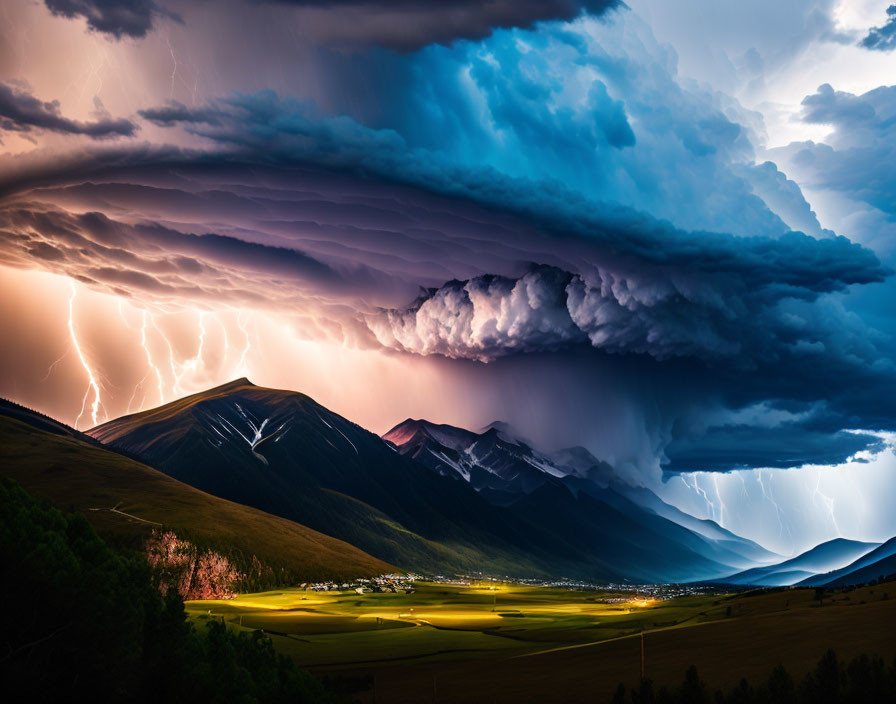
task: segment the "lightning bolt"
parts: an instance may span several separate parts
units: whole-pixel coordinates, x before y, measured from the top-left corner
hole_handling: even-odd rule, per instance
[[[123,309],[123,303],[120,297],[117,302],[117,307],[119,315],[123,323],[127,329],[132,329],[127,319]]]
[[[793,535],[789,523],[785,524],[782,518],[783,514],[780,507],[774,498],[772,489],[765,484],[763,480],[765,470],[760,468],[756,470],[758,479],[764,498],[774,507],[779,525],[779,537],[783,537],[785,528],[790,538],[792,546],[793,540]],[[771,472],[769,476],[770,479],[775,476],[772,470],[767,470]]]
[[[175,84],[175,78],[177,73],[178,63],[176,54],[170,42],[170,40],[166,35],[165,41],[168,47],[172,59],[173,65],[171,76],[170,94],[168,98],[172,99],[174,98]]]
[[[47,380],[51,374],[59,364],[61,362],[66,358],[70,350],[68,349],[50,365],[46,373],[40,381],[43,382]]]
[[[131,396],[128,402],[126,410],[125,415],[130,414],[133,403],[138,391],[144,384],[148,375],[148,374],[143,377],[139,383],[135,386]],[[144,394],[143,400],[145,400],[145,396]],[[142,401],[140,406],[142,409]]]
[[[712,474],[715,492],[719,503],[720,508],[718,522],[720,525],[724,526],[724,515],[726,508],[724,501],[721,496],[719,485],[719,480],[718,473]]]
[[[745,498],[749,499],[749,495],[744,477],[742,472],[735,472],[736,476],[740,479],[742,486],[742,492]]]
[[[821,492],[820,486],[821,474],[819,473],[816,478],[816,484],[813,497],[813,503],[815,503],[815,499],[816,497],[820,498],[828,513],[831,521],[836,532],[837,537],[841,537],[842,534],[837,523],[834,511],[834,499]]]
[[[248,369],[246,365],[246,359],[251,347],[251,341],[247,327],[242,318],[242,312],[238,314],[238,325],[245,338],[245,345],[242,351],[237,367],[237,374],[248,376]]]
[[[693,481],[693,487],[690,486],[684,478],[684,475],[680,475],[684,484],[689,488],[693,488],[696,493],[701,496],[709,509],[710,515],[714,520],[715,516],[715,506],[706,493],[699,485],[696,473],[690,475]]]
[[[204,319],[205,313],[200,311],[198,322],[198,344],[196,356],[187,360],[182,363],[177,360],[175,350],[170,338],[158,324],[153,316],[152,321],[153,327],[166,343],[168,350],[168,358],[172,381],[172,390],[175,395],[181,395],[187,393],[184,387],[184,378],[190,372],[195,372],[201,364],[205,343],[206,331]]]
[[[199,367],[202,362],[203,351],[207,332],[205,326],[205,312],[200,312],[198,319],[199,336],[197,352],[195,357],[187,361],[184,366],[195,372]]]
[[[182,370],[180,370],[180,365],[176,362],[174,349],[171,341],[157,323],[155,316],[151,316],[152,325],[158,334],[164,341],[168,349],[168,362],[172,379],[172,390],[175,395],[182,394],[182,389],[180,385],[180,381],[182,376]]]
[[[198,322],[200,331],[199,344],[196,357],[195,359],[197,363],[201,362],[206,333],[206,330],[204,322],[205,318],[205,312],[200,313]]]
[[[87,400],[92,390],[94,396],[90,411],[93,426],[98,425],[98,415],[101,404],[101,390],[93,371],[84,354],[75,331],[74,318],[74,303],[77,291],[74,280],[70,280],[71,294],[69,301],[69,308],[68,327],[73,347],[88,378],[88,387],[83,398],[81,410],[74,424],[76,429],[87,407]]]
[[[142,317],[141,342],[147,357],[147,362],[150,368],[155,374],[157,379],[160,403],[164,403],[164,396],[162,375],[160,371],[153,361],[150,349],[147,343],[147,313],[144,309]]]

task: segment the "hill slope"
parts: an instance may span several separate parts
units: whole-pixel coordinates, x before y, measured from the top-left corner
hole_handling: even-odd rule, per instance
[[[752,569],[726,577],[723,581],[731,584],[765,586],[788,586],[798,583],[819,573],[827,572],[847,564],[878,547],[877,543],[868,543],[838,538],[818,545],[791,559],[772,565]]]
[[[740,557],[744,567],[753,564],[764,564],[780,561],[781,556],[748,539],[731,532],[710,519],[699,519],[665,502],[648,488],[617,485],[616,490],[624,496],[640,506],[682,526],[706,538],[722,549],[726,549]]]
[[[388,572],[395,568],[346,543],[290,521],[204,493],[134,460],[99,446],[94,441],[75,430],[15,405],[3,402],[0,406],[0,473],[16,481],[29,491],[65,509],[83,512],[100,532],[127,538],[142,536],[160,524],[219,549],[238,552],[248,557],[254,555],[267,564],[285,568],[303,579],[346,578]]]

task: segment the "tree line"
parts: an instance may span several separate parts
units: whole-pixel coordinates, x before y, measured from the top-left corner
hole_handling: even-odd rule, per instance
[[[163,597],[144,554],[115,551],[100,539],[83,516],[62,512],[35,498],[9,479],[0,479],[0,607],[3,613],[0,634],[0,675],[5,693],[21,693],[19,701],[168,702],[194,702],[323,703],[335,701],[319,681],[274,651],[271,640],[259,632],[234,634],[223,623],[212,620],[199,629],[187,620],[180,594],[172,588]]]
[[[883,659],[863,654],[849,661],[842,661],[833,650],[828,650],[810,673],[796,681],[783,666],[774,667],[767,680],[753,685],[744,679],[738,685],[726,692],[721,690],[711,691],[700,677],[695,666],[689,668],[680,686],[671,688],[664,687],[657,689],[651,680],[645,680],[637,688],[628,690],[621,683],[612,700],[612,704],[872,704],[879,702],[896,702],[896,658],[888,666]]]

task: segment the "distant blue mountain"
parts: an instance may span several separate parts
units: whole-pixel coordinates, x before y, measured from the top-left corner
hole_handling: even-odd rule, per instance
[[[846,586],[865,583],[881,577],[896,574],[896,537],[894,537],[845,566],[835,570],[812,576],[800,582],[800,586]]]
[[[880,544],[838,538],[820,544],[798,556],[776,564],[751,569],[731,575],[721,580],[726,583],[740,585],[767,586],[788,586],[808,580],[820,573],[831,572],[847,565],[877,548]]]

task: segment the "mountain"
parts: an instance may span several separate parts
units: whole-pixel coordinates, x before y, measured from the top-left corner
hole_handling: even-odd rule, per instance
[[[887,577],[896,574],[896,536],[870,551],[866,552],[857,559],[845,566],[835,570],[815,575],[799,582],[799,586],[847,586],[865,583],[883,577]]]
[[[527,446],[506,438],[497,427],[491,427],[481,434],[448,425],[436,425],[424,420],[409,419],[386,433],[383,438],[396,447],[401,455],[411,458],[441,475],[453,478],[459,475],[478,491],[485,489],[513,494],[530,492],[543,485],[552,477],[562,477],[564,473],[536,454]]]
[[[298,579],[348,578],[394,571],[394,567],[346,543],[290,521],[204,493],[135,460],[101,446],[96,440],[52,419],[8,401],[0,400],[0,474],[18,482],[28,491],[64,509],[81,511],[102,534],[130,542],[162,524],[188,538],[229,554],[238,553],[249,559],[254,555],[269,566],[282,567]]]
[[[110,446],[135,455],[173,477],[212,494],[267,511],[344,540],[392,564],[427,571],[455,570],[480,571],[487,565],[503,573],[546,574],[571,562],[557,559],[546,535],[523,534],[524,526],[501,511],[496,511],[466,486],[429,472],[400,454],[374,434],[341,417],[301,393],[257,387],[244,378],[151,410],[114,420],[89,431],[92,436]]]
[[[492,504],[505,507],[525,521],[536,521],[565,544],[577,546],[594,561],[609,561],[616,569],[649,581],[661,576],[667,580],[687,580],[699,573],[705,578],[723,576],[726,564],[742,568],[776,557],[753,542],[738,537],[709,521],[704,523],[667,505],[647,489],[623,488],[609,465],[595,458],[587,449],[576,447],[549,454],[536,451],[504,424],[494,423],[478,433],[448,425],[433,424],[425,420],[407,419],[382,436],[401,453],[441,475],[467,483]],[[684,523],[699,524],[699,532]]]
[[[721,549],[727,550],[736,555],[743,567],[780,561],[781,556],[744,537],[738,535],[724,528],[711,519],[699,519],[663,501],[653,492],[645,487],[636,487],[621,483],[615,483],[614,489],[640,506],[680,525],[710,540]]]
[[[404,427],[387,442],[297,392],[262,388],[241,379],[151,410],[114,420],[89,431],[97,440],[134,455],[171,476],[210,493],[281,516],[346,541],[383,560],[412,570],[446,572],[490,572],[523,576],[564,576],[595,580],[675,581],[720,576],[738,568],[731,562],[714,558],[708,540],[621,497],[626,507],[614,507],[599,495],[600,486],[588,477],[600,478],[607,469],[581,452],[569,452],[565,469],[495,426],[481,434],[450,427]],[[595,496],[570,483],[567,471],[596,491]]]
[[[874,550],[879,544],[837,538],[820,544],[798,556],[776,564],[747,570],[730,576],[721,581],[731,584],[765,586],[786,586],[802,583],[820,573],[826,573],[849,564],[858,558]]]
[[[425,420],[408,419],[385,434],[383,438],[396,447],[402,455],[408,456],[444,476],[461,477],[474,488],[498,499],[496,493],[529,493],[554,479],[561,479],[567,476],[586,478],[598,484],[606,484],[613,476],[612,467],[594,458],[585,448],[570,448],[552,456],[537,452],[516,436],[505,423],[492,423],[482,434],[448,425],[437,425]]]

